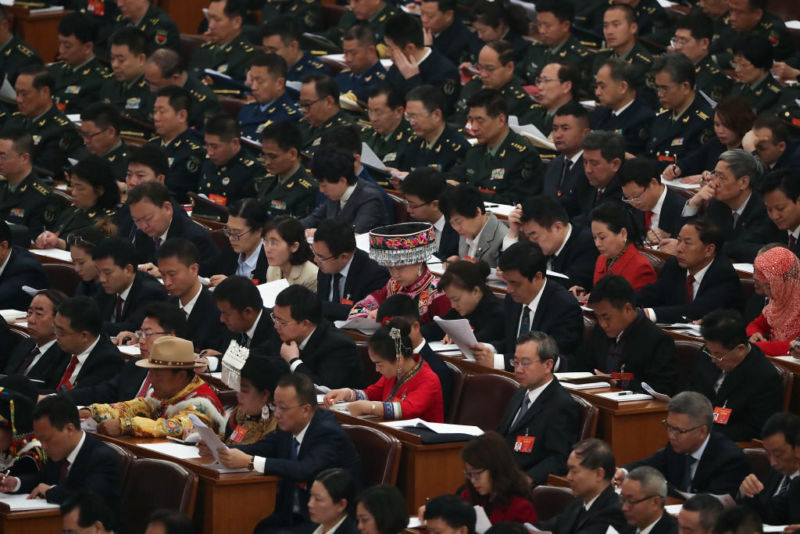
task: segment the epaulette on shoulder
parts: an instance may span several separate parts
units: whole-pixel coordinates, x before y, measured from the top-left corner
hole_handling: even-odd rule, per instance
[[[521,153],[527,150],[526,146],[520,143],[515,142],[511,142],[510,145],[513,148],[519,153]]]
[[[50,191],[46,188],[37,182],[34,181],[32,184],[33,189],[37,191],[44,196],[50,195]]]
[[[210,48],[216,46],[216,45],[217,44],[212,41],[205,41],[200,47],[201,49],[206,48]]]
[[[160,136],[156,135],[154,136],[153,136],[148,139],[148,143],[153,142],[160,142],[161,140]]]
[[[778,84],[774,83],[768,83],[768,88],[773,92],[777,94],[781,93],[782,89],[781,88]]]
[[[34,56],[36,52],[24,44],[23,43],[19,43],[18,45],[17,43],[17,50],[28,57],[32,57]]]
[[[207,96],[203,94],[196,90],[192,89],[191,92],[192,96],[196,98],[199,102],[204,102],[207,98]]]
[[[704,112],[701,110],[697,110],[696,113],[696,115],[704,121],[709,120],[709,116]]]
[[[253,46],[247,43],[242,42],[242,48],[245,52],[249,53],[254,51],[255,50]]]
[[[664,115],[671,112],[669,111],[671,110],[664,108],[660,108],[656,114],[656,115],[661,116],[659,115]]]
[[[71,123],[70,122],[69,120],[63,117],[59,116],[55,116],[54,119],[56,123],[60,126],[67,126]]]
[[[649,57],[637,52],[636,55],[637,58],[646,63],[650,63],[652,62],[652,58]]]
[[[310,189],[314,186],[308,181],[304,178],[300,178],[298,181],[299,184],[306,189]]]

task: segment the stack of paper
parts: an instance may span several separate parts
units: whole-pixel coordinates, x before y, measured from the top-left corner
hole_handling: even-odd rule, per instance
[[[287,279],[282,278],[268,283],[258,285],[257,287],[262,298],[264,308],[265,307],[270,308],[274,307],[277,296],[281,291],[289,286],[289,283]]]
[[[590,372],[559,372],[553,374],[560,381],[566,381],[583,379],[590,378],[596,375]]]
[[[450,434],[454,433],[463,434],[467,434],[473,436],[479,436],[483,434],[483,430],[476,426],[439,423],[431,423],[418,418],[414,419],[382,422],[380,423],[386,426],[397,429],[408,428],[426,428],[438,434]]]
[[[0,316],[7,322],[12,322],[19,319],[25,318],[28,314],[24,311],[9,309],[2,309],[0,312]]]
[[[535,147],[556,151],[556,147],[534,124],[520,125],[517,117],[513,115],[508,117],[508,123],[510,128],[516,133],[525,137],[530,140]]]
[[[646,394],[627,391],[620,391],[618,392],[597,393],[597,396],[620,402],[625,402],[647,400],[653,399],[650,395]]]
[[[478,343],[468,319],[445,320],[435,315],[434,319],[435,323],[446,333],[470,362],[475,360],[470,348]]]
[[[36,255],[50,258],[66,262],[72,262],[72,258],[70,252],[63,250],[54,248],[52,249],[37,249],[31,250],[32,254]]]
[[[180,459],[200,458],[198,447],[165,441],[164,442],[141,444],[138,446]]]
[[[369,335],[373,334],[381,325],[374,320],[366,317],[354,317],[349,319],[336,321],[334,323],[335,326],[340,329],[347,329],[356,330]]]
[[[609,383],[600,381],[596,382],[580,383],[562,382],[562,386],[567,389],[574,390],[593,389],[609,387]]]

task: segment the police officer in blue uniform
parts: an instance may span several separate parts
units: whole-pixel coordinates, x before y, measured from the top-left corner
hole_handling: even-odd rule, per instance
[[[247,104],[240,109],[238,116],[242,131],[242,135],[256,141],[260,141],[260,136],[263,129],[271,124],[287,121],[296,122],[302,118],[301,113],[287,93],[285,88],[286,76],[286,61],[280,56],[273,53],[260,53],[253,59],[249,70],[248,83],[255,101]]]

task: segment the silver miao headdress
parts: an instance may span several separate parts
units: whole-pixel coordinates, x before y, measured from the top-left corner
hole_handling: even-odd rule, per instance
[[[431,223],[410,222],[384,226],[373,229],[369,232],[370,257],[381,265],[388,267],[403,266],[424,263],[436,252],[435,232]]]

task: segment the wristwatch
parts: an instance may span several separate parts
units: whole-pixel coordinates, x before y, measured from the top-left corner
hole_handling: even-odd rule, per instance
[[[254,463],[254,456],[252,456],[247,466],[247,468],[249,471],[253,471],[255,470]]]

